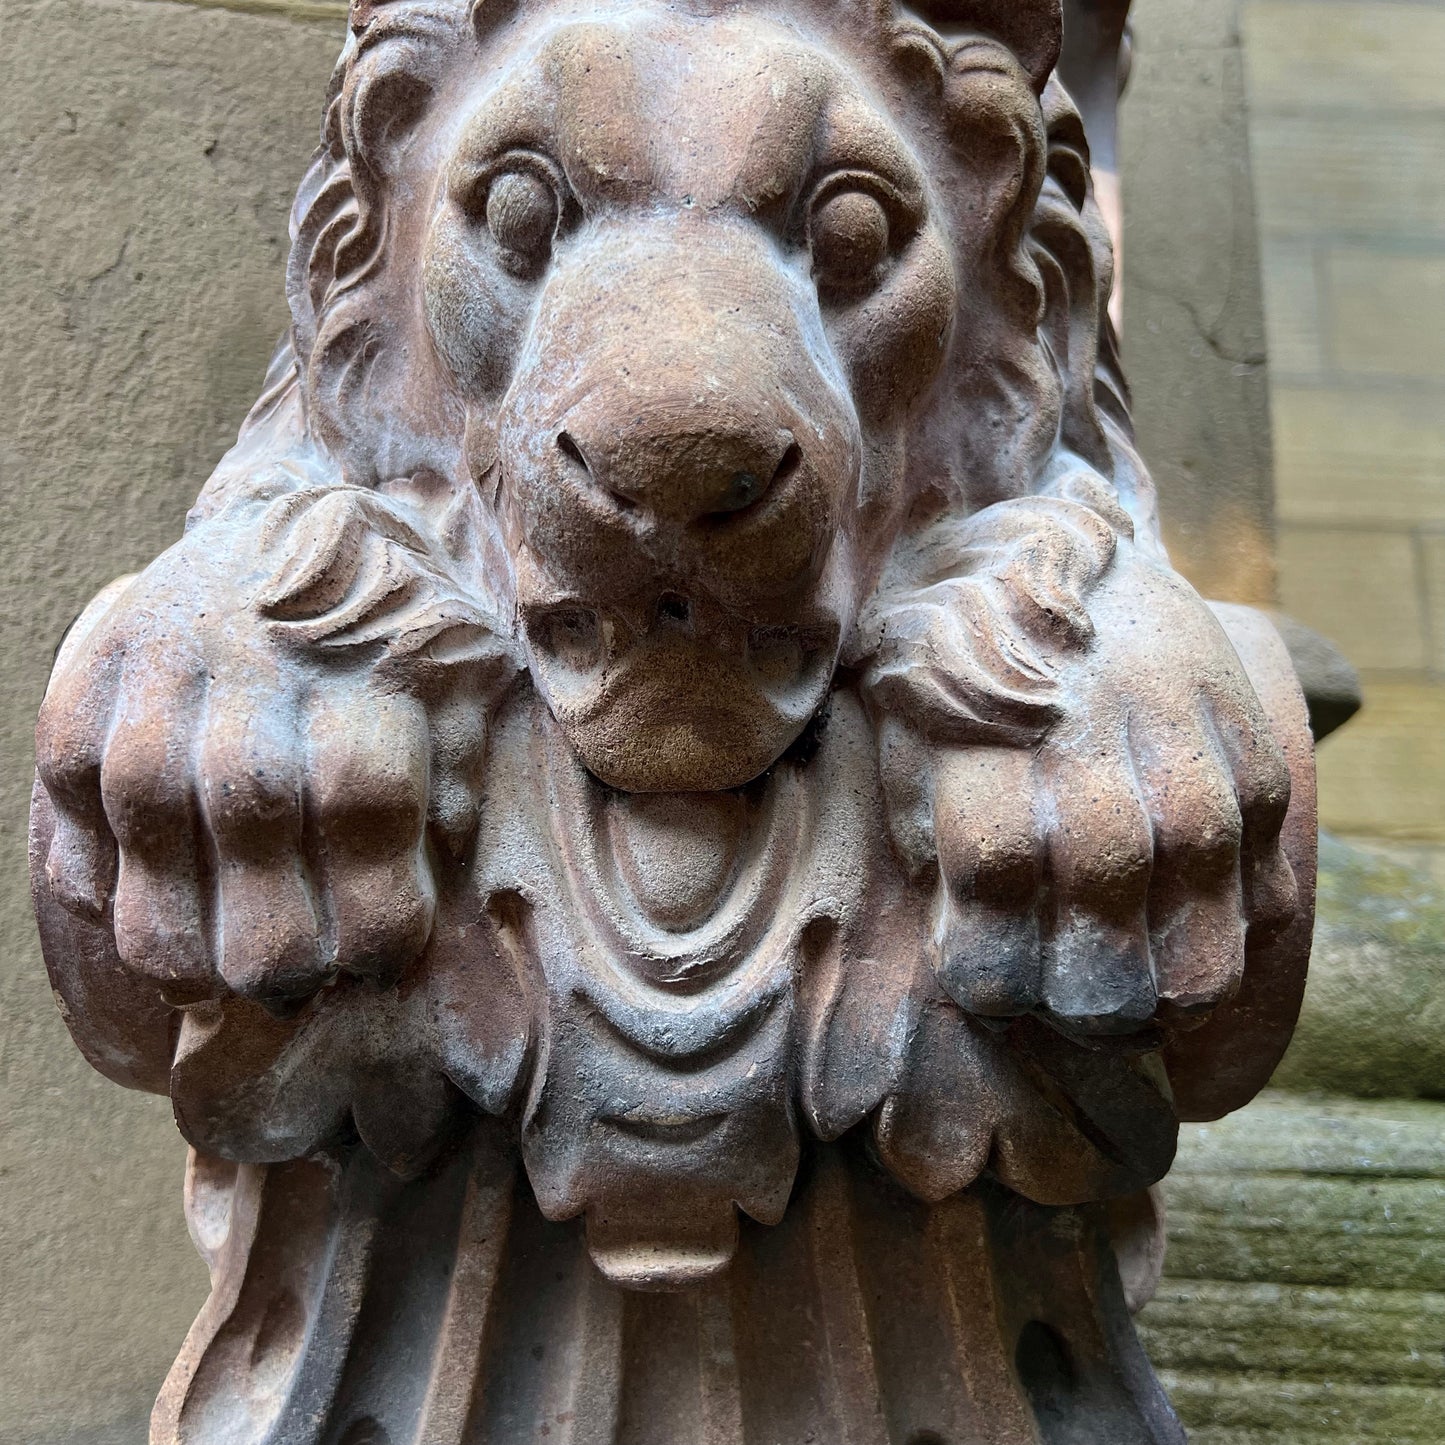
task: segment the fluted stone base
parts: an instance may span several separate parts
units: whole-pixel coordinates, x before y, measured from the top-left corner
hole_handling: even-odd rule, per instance
[[[1184,1438],[1133,1332],[1100,1208],[1045,1209],[984,1184],[930,1209],[908,1197],[848,1142],[815,1150],[784,1223],[771,1229],[744,1222],[741,1251],[724,1275],[679,1293],[633,1293],[607,1282],[589,1259],[580,1223],[545,1222],[510,1161],[481,1131],[430,1177],[404,1185],[365,1154],[262,1168],[194,1160],[187,1200],[194,1233],[213,1270],[214,1288],[156,1405],[152,1445],[566,1445],[1164,1445]]]

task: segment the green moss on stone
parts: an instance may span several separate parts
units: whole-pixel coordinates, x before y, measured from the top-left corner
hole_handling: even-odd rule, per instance
[[[1139,1320],[1141,1336],[1196,1445],[1441,1445],[1445,1425],[1445,1103],[1310,1098],[1269,1091],[1247,1109],[1214,1124],[1185,1126],[1175,1167],[1165,1183],[1170,1241],[1164,1281]]]
[[[1318,915],[1305,1002],[1295,1038],[1272,1083],[1277,1087],[1381,1098],[1445,1098],[1445,893],[1426,875],[1373,854],[1322,836]]]

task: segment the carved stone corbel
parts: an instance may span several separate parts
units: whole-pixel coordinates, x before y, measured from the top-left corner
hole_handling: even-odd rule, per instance
[[[1110,254],[1077,110],[1053,76],[1061,35],[1055,0],[623,4],[358,2],[293,218],[291,329],[237,444],[203,490],[179,544],[95,600],[64,642],[40,718],[31,861],[45,957],[69,1027],[91,1063],[121,1084],[168,1093],[192,1152],[186,1210],[214,1285],[154,1410],[152,1445],[733,1445],[1162,1442],[1183,1438],[1133,1334],[1110,1238],[1110,1208],[1168,1170],[1179,1122],[1238,1108],[1266,1081],[1293,1028],[1308,951],[1314,871],[1313,759],[1303,703],[1279,637],[1261,613],[1205,605],[1167,564],[1109,337]]]

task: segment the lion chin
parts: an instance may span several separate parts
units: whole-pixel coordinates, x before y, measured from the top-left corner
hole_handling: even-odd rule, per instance
[[[618,655],[608,656],[605,639],[614,633],[589,608],[550,613],[529,631],[534,679],[582,762],[601,782],[628,792],[706,792],[738,787],[756,778],[786,752],[822,704],[832,676],[837,649],[837,628],[830,636],[804,635],[795,627],[735,629],[732,638],[709,640],[691,633],[687,601],[674,595],[664,598],[653,627]]]

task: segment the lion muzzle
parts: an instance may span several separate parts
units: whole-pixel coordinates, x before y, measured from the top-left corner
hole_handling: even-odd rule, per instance
[[[502,416],[503,511],[518,557],[518,603],[535,678],[592,772],[630,791],[698,790],[741,785],[762,772],[792,744],[825,695],[852,598],[836,566],[843,519],[854,510],[861,451],[857,418],[820,329],[811,283],[742,222],[690,215],[684,210],[672,218],[609,228],[547,283]]]

